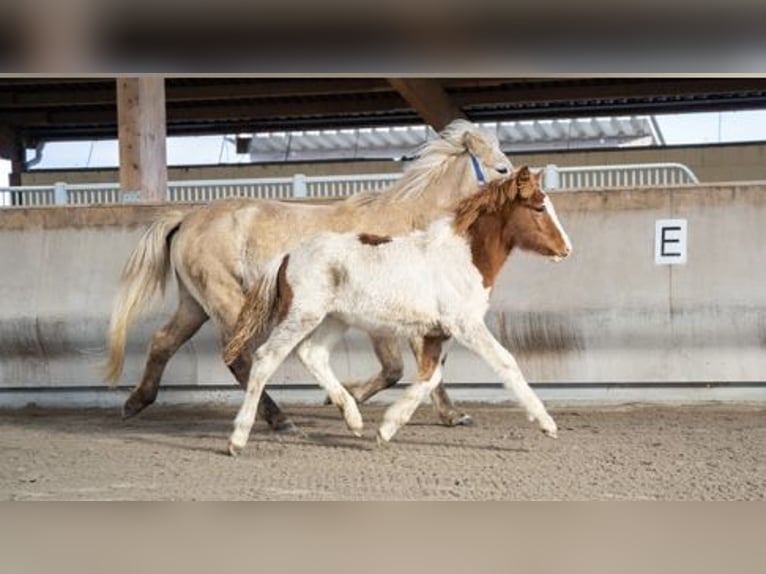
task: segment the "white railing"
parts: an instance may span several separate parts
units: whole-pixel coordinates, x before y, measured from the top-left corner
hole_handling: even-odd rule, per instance
[[[603,166],[559,167],[552,165],[546,167],[546,181],[548,189],[586,189],[609,188],[656,187],[699,184],[698,180],[694,173],[685,165],[677,163],[658,163],[654,164],[632,164]]]
[[[328,176],[306,176],[298,173],[294,177],[227,180],[194,180],[168,182],[169,202],[206,202],[229,198],[262,198],[275,199],[348,197],[361,191],[380,191],[402,176],[398,173]],[[546,166],[545,181],[548,190],[671,186],[698,183],[696,176],[683,164],[656,164],[568,167]],[[138,199],[138,193],[121,193],[119,184],[68,184],[60,182],[53,185],[12,187],[0,188],[0,206],[15,207],[62,205],[86,205],[127,203]]]

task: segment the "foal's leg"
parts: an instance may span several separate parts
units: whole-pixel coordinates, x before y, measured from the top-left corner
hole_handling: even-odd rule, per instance
[[[265,390],[262,392],[258,405],[258,415],[265,420],[272,430],[280,432],[293,431],[296,429],[295,425],[281,410]],[[229,365],[229,370],[235,377],[244,390],[246,388],[253,362],[252,355],[248,352],[244,352],[233,362]]]
[[[141,382],[135,387],[124,404],[122,410],[122,418],[126,419],[137,414],[155,401],[163,372],[168,362],[182,344],[192,337],[207,320],[208,316],[202,308],[191,296],[179,281],[179,305],[171,320],[153,335]]]
[[[234,422],[234,429],[230,437],[228,451],[233,456],[237,455],[245,446],[255,419],[256,412],[265,384],[292,350],[321,322],[321,318],[310,321],[293,313],[274,329],[266,342],[258,348],[255,354],[255,364],[251,370],[243,402]]]
[[[473,424],[473,420],[471,416],[466,413],[458,411],[454,406],[445,389],[443,381],[441,379],[431,392],[430,397],[434,408],[442,424],[446,426],[469,426]],[[409,341],[412,352],[417,361],[423,345],[423,342],[421,338],[414,338]],[[441,369],[443,374],[443,367],[446,360],[446,348],[441,360]]]
[[[397,336],[379,335],[370,335],[373,348],[382,368],[381,372],[367,381],[360,383],[349,383],[344,385],[360,405],[377,393],[394,385],[400,380],[403,374],[403,360]],[[432,403],[442,424],[447,426],[468,425],[473,424],[473,419],[466,413],[458,411],[454,406],[445,389],[442,381],[439,381],[431,394]]]
[[[418,364],[418,381],[408,387],[403,396],[385,411],[383,421],[378,431],[378,441],[388,442],[399,429],[409,421],[418,406],[427,394],[432,391],[441,380],[441,353],[444,337],[426,337],[413,346]]]
[[[537,421],[544,433],[555,438],[557,434],[557,425],[547,412],[543,404],[534,392],[529,386],[516,361],[509,351],[494,338],[484,323],[475,323],[464,327],[456,326],[450,326],[450,331],[455,339],[482,357],[500,377],[506,387],[511,389],[525,410],[530,421]]]
[[[206,298],[212,316],[218,325],[221,332],[223,346],[225,347],[233,333],[238,315],[244,304],[245,297],[239,284],[233,280],[219,278],[214,289],[207,289]],[[295,426],[265,391],[261,395],[258,407],[259,415],[264,418],[272,429],[278,431],[293,430]],[[247,388],[249,375],[253,357],[249,356],[241,356],[230,365],[229,369],[243,388]]]
[[[327,393],[330,399],[342,412],[349,430],[356,436],[361,436],[363,421],[354,399],[335,377],[330,365],[330,352],[348,327],[342,322],[328,317],[313,333],[298,346],[297,351],[298,357]]]

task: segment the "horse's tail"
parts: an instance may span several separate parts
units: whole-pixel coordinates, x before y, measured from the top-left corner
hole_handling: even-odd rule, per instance
[[[129,327],[140,313],[158,294],[162,297],[171,267],[170,256],[170,237],[178,228],[184,216],[182,211],[169,211],[151,225],[143,235],[126,263],[121,276],[119,289],[111,315],[108,337],[108,359],[104,368],[106,381],[112,386],[116,385],[122,372],[124,362],[127,331]]]
[[[252,340],[261,338],[268,332],[275,321],[281,319],[290,303],[291,291],[284,278],[289,255],[273,259],[259,279],[247,293],[245,301],[237,319],[232,336],[224,350],[223,356],[226,364],[231,365],[249,344]]]

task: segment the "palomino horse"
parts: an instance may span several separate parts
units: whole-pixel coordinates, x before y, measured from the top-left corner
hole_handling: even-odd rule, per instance
[[[187,214],[171,211],[154,223],[141,239],[126,264],[112,314],[108,339],[109,355],[106,380],[116,385],[123,368],[127,329],[155,295],[163,292],[172,263],[178,280],[179,301],[177,310],[168,323],[153,335],[142,380],[134,389],[123,407],[123,417],[133,416],[155,401],[164,367],[174,353],[210,318],[217,324],[225,345],[229,338],[249,286],[259,279],[266,263],[279,254],[288,251],[303,240],[323,231],[364,231],[381,234],[398,234],[427,227],[433,220],[446,214],[457,201],[476,190],[476,181],[492,181],[509,176],[512,166],[494,137],[463,120],[456,120],[420,150],[419,159],[409,166],[399,181],[380,193],[364,193],[325,206],[263,200],[232,200],[213,203]],[[402,357],[396,337],[372,335],[373,346],[382,366],[382,372],[365,383],[349,387],[359,402],[395,383],[402,375]],[[441,384],[431,396],[442,421],[446,424],[470,423],[470,417],[455,411]],[[261,401],[261,414],[273,429],[290,428],[292,424],[265,392]],[[243,388],[247,385],[252,358],[248,353],[229,367]]]
[[[236,361],[251,339],[268,333],[268,338],[258,349],[243,403],[236,418],[228,449],[235,456],[246,444],[265,383],[291,351],[297,347],[298,356],[343,413],[348,428],[359,436],[363,422],[355,401],[334,375],[329,364],[330,351],[350,324],[372,331],[386,330],[410,338],[418,365],[418,381],[407,389],[402,398],[388,408],[378,432],[379,441],[388,441],[406,423],[422,400],[441,380],[442,345],[451,336],[483,358],[515,394],[531,421],[536,421],[546,434],[555,437],[558,428],[533,390],[529,387],[513,356],[494,338],[484,322],[492,285],[514,247],[559,259],[569,256],[572,245],[557,219],[552,203],[540,187],[542,172],[532,175],[526,166],[505,181],[488,184],[478,193],[461,200],[451,216],[434,222],[425,230],[393,238],[367,234],[329,233],[316,236],[282,257],[276,258],[249,293],[224,356],[226,363]]]

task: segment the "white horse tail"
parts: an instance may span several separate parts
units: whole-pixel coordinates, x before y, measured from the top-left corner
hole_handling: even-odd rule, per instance
[[[252,340],[263,337],[271,328],[274,322],[283,319],[291,303],[292,293],[290,286],[286,283],[285,274],[289,258],[289,254],[273,259],[259,279],[247,293],[245,301],[237,319],[232,336],[224,350],[224,360],[227,365],[231,365],[249,344]]]
[[[126,263],[121,276],[119,289],[112,312],[108,335],[108,358],[105,368],[105,379],[112,386],[116,385],[122,372],[124,361],[127,332],[129,327],[144,308],[158,295],[163,296],[171,266],[170,255],[170,236],[177,230],[185,214],[180,211],[169,211],[151,225],[143,235]]]

